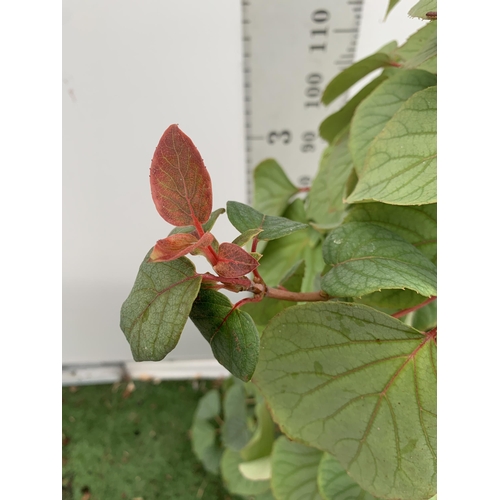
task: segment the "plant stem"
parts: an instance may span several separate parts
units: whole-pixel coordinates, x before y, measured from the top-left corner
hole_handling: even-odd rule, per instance
[[[263,280],[258,271],[256,267],[253,271],[253,273],[254,279],[256,283],[263,283]],[[257,237],[255,237],[252,242],[251,252],[256,252],[257,250],[258,241],[259,241]]]
[[[408,314],[421,308],[437,299],[437,296],[433,296],[428,299],[420,304],[400,311],[391,315],[395,318],[399,318],[404,316]]]
[[[313,292],[293,292],[279,288],[266,287],[265,285],[258,283],[254,283],[251,291],[257,294],[262,294],[269,298],[273,298],[278,300],[282,300],[298,302],[309,302],[326,301],[333,298],[323,291]]]

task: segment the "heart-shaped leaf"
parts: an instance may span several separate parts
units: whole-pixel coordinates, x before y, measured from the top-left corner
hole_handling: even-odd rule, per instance
[[[149,263],[150,251],[141,265],[131,293],[122,306],[121,313],[120,326],[130,344],[133,356],[136,361],[157,361],[162,359],[176,346],[187,320],[192,304],[198,293],[202,278],[197,274],[193,264],[185,256],[171,262]]]
[[[366,306],[337,302],[326,302],[293,306],[287,309],[273,319],[263,333],[260,360],[253,380],[263,394],[275,420],[287,436],[334,455],[351,477],[374,496],[390,499],[426,499],[436,493],[436,354],[435,331],[424,335],[394,318]]]
[[[190,315],[191,319],[211,346],[214,355],[218,362],[227,369],[236,377],[246,382],[252,377],[258,360],[260,341],[259,334],[250,315],[233,307],[229,299],[221,293],[210,289],[201,289],[193,304]]]
[[[338,297],[359,297],[383,289],[410,289],[426,297],[437,295],[436,275],[437,271],[435,265],[426,258],[419,250],[395,233],[375,224],[360,222],[352,222],[343,225],[332,231],[326,239],[323,248],[324,261],[332,268],[321,278],[322,288],[330,295]]]
[[[266,215],[263,214],[245,204],[233,201],[227,202],[227,214],[230,221],[236,229],[243,233],[251,229],[263,229],[259,236],[259,240],[265,241],[277,239],[291,234],[300,230],[307,229],[308,225],[288,219],[289,218]]]
[[[173,260],[192,252],[200,248],[206,247],[212,243],[213,239],[213,235],[210,233],[206,233],[199,239],[190,233],[177,233],[157,242],[150,256],[150,262],[165,262]]]
[[[176,226],[196,225],[205,223],[209,219],[212,208],[212,193],[211,180],[200,154],[190,138],[181,131],[177,125],[171,125],[163,134],[156,149],[152,160],[150,172],[150,181],[153,200],[160,215],[168,222]]]
[[[317,449],[306,446],[297,442],[291,441],[284,436],[280,436],[275,442],[271,458],[272,476],[271,481],[271,485],[274,495],[277,500],[291,500],[295,499],[322,500],[319,491],[317,481],[318,469],[323,452]]]

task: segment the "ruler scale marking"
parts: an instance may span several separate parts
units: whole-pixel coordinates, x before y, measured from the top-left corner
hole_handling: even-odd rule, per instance
[[[363,0],[268,0],[242,0],[244,87],[247,162],[248,198],[250,203],[253,180],[253,171],[260,162],[268,158],[274,158],[282,167],[294,184],[301,187],[309,185],[318,168],[320,157],[327,144],[318,135],[318,127],[322,120],[342,107],[346,100],[345,95],[326,108],[320,101],[324,89],[331,79],[353,62],[359,29]]]

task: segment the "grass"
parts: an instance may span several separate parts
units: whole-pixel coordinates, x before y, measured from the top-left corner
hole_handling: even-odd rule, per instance
[[[192,452],[188,432],[197,402],[204,393],[214,386],[214,382],[201,382],[181,381],[156,384],[145,382],[63,388],[63,500],[171,500],[230,500],[234,499],[223,488],[220,478],[207,473],[201,466]]]

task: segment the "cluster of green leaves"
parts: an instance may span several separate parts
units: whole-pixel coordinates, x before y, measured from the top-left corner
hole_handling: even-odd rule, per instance
[[[326,302],[308,304],[266,298],[240,308],[252,317],[261,335],[259,360],[253,380],[283,435],[268,437],[272,445],[266,458],[260,457],[252,470],[238,449],[226,449],[221,473],[229,491],[247,497],[286,500],[308,498],[328,500],[345,498],[436,499],[436,300],[436,265],[437,261],[436,132],[436,37],[437,21],[431,20],[399,47],[394,42],[339,74],[325,89],[322,102],[330,104],[364,76],[382,67],[382,73],[320,125],[320,134],[328,143],[309,193],[303,200],[278,164],[270,159],[256,167],[254,208],[271,219],[280,216],[308,227],[260,246],[259,273],[266,284],[296,292],[322,291],[334,298]],[[238,207],[241,221],[236,222],[228,207],[229,218],[241,232],[257,226],[246,208]],[[436,9],[435,3],[421,1],[410,13],[422,18]],[[402,317],[396,311],[416,309]]]
[[[121,325],[136,360],[161,360],[175,347],[189,316],[209,343],[216,359],[236,377],[227,382],[221,393],[211,390],[200,403],[192,428],[193,449],[209,472],[221,473],[229,491],[248,498],[281,500],[351,498],[428,499],[436,494],[436,257],[437,198],[436,193],[436,98],[437,92],[435,0],[421,0],[409,14],[430,20],[402,46],[392,43],[337,75],[324,89],[323,104],[331,104],[364,77],[379,69],[383,71],[336,112],[324,120],[318,130],[327,144],[309,192],[303,195],[274,160],[266,160],[255,169],[254,208],[231,200],[224,209],[212,210],[211,180],[195,144],[174,124],[166,130],[154,154],[150,176],[153,199],[160,215],[176,228],[148,253],[121,312]],[[218,217],[224,212],[240,234],[233,242],[219,243],[211,231]],[[187,254],[205,256],[215,272],[198,274]],[[220,290],[254,293],[234,305]],[[389,11],[398,1],[390,1]]]

